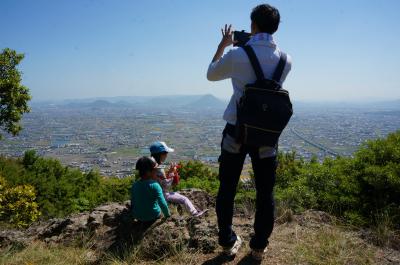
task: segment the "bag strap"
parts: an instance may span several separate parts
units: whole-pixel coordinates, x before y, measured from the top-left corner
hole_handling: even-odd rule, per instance
[[[261,80],[265,79],[261,66],[257,57],[253,49],[250,45],[246,45],[242,47],[245,51],[249,59],[257,78],[257,80]],[[280,59],[276,68],[272,79],[277,82],[280,82],[283,72],[284,69],[286,64],[287,58],[286,54],[280,51]]]
[[[246,45],[242,47],[245,51],[248,57],[258,80],[264,80],[265,78],[260,64],[253,49],[250,45]]]
[[[273,80],[277,82],[280,82],[285,66],[286,65],[287,57],[285,53],[280,51],[280,59],[278,64],[276,68],[273,76]]]

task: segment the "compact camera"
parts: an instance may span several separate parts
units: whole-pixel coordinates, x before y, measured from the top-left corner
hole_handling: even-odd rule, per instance
[[[233,34],[234,41],[238,41],[233,45],[236,46],[243,47],[249,40],[251,36],[251,34],[246,32],[243,30],[241,31],[234,31]]]

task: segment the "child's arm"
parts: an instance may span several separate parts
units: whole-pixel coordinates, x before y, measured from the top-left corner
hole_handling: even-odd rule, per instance
[[[157,185],[155,185],[156,195],[157,201],[163,213],[164,217],[168,217],[170,216],[170,212],[168,206],[168,205],[164,197],[161,186],[157,183]]]
[[[180,167],[179,165],[175,163],[171,163],[170,167],[168,171],[168,177],[170,180],[170,185],[175,186],[179,183],[180,177],[178,171],[178,170]]]
[[[168,171],[167,175],[163,169],[160,169],[159,173],[157,174],[159,179],[158,181],[163,188],[167,190],[172,185],[173,179],[169,177],[169,173]]]

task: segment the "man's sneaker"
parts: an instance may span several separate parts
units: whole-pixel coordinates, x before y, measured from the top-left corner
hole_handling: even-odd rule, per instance
[[[239,250],[242,244],[242,240],[239,235],[237,238],[233,246],[231,247],[224,247],[224,251],[223,251],[225,255],[230,256],[235,256]]]
[[[195,217],[199,217],[205,214],[208,210],[209,209],[204,209],[206,210],[198,211],[194,214],[192,215]]]
[[[261,261],[263,259],[264,253],[268,252],[267,251],[267,248],[263,249],[252,249],[251,251],[251,255],[254,260]]]

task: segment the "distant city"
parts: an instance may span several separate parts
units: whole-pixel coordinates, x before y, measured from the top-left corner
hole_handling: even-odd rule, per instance
[[[227,103],[210,95],[192,96],[124,97],[32,103],[32,111],[23,117],[23,131],[16,137],[5,134],[4,139],[0,141],[0,154],[13,157],[21,157],[26,150],[35,149],[41,156],[57,158],[65,165],[87,172],[93,169],[99,170],[102,175],[122,177],[132,174],[137,158],[143,155],[149,155],[148,147],[154,140],[163,140],[177,150],[169,156],[171,161],[196,159],[215,166],[220,152],[221,134],[225,124],[221,117]],[[315,155],[321,162],[325,157],[350,156],[367,140],[385,136],[389,133],[400,129],[400,101],[392,101],[363,104],[337,103],[322,104],[299,102],[294,102],[294,115],[281,137],[279,148],[282,152],[295,151],[298,156],[308,160]]]

